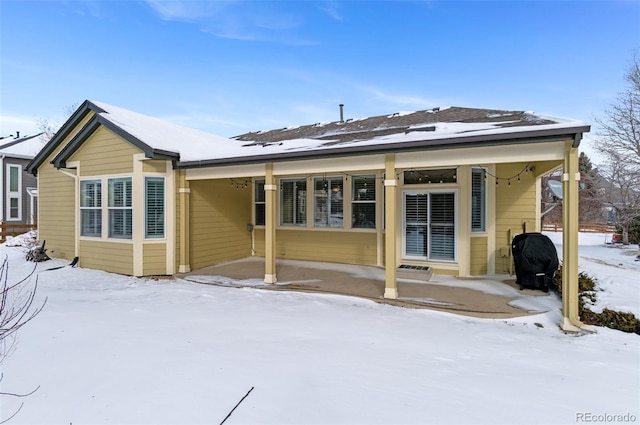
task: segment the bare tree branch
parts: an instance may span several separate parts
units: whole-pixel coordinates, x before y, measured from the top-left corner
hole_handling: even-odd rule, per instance
[[[41,304],[35,308],[34,304],[38,283],[37,276],[34,280],[32,288],[29,284],[35,271],[35,266],[30,274],[16,283],[12,284],[8,284],[8,273],[9,265],[6,256],[0,268],[0,363],[11,353],[14,341],[8,342],[7,338],[11,336],[40,313],[46,304],[47,298]]]
[[[27,276],[15,283],[9,285],[8,276],[9,264],[6,256],[0,267],[0,364],[15,350],[15,333],[39,314],[46,304],[47,298],[38,306],[34,306],[38,283],[35,277],[32,287],[30,283],[35,271],[35,266]],[[0,397],[8,397],[25,398],[36,392],[41,387],[39,386],[27,393],[4,392],[0,391]],[[22,402],[19,407],[6,419],[0,421],[0,425],[8,422],[20,412],[24,405]],[[0,383],[4,379],[4,374],[0,373]]]
[[[35,388],[35,389],[28,393],[24,394],[8,393],[4,392],[0,392],[0,396],[9,396],[13,397],[22,398],[27,397],[35,393],[40,387],[41,386],[39,386]],[[22,402],[15,412],[14,412],[7,418],[1,421],[0,420],[0,424],[3,424],[9,421],[17,415],[21,410],[24,405],[24,402]],[[4,373],[0,373],[0,382],[2,381],[4,377]]]
[[[633,61],[625,76],[625,80],[629,83],[626,91],[620,94],[615,103],[606,110],[603,118],[595,118],[599,128],[596,134],[599,140],[596,149],[607,159],[599,171],[602,178],[600,195],[602,199],[615,213],[615,223],[622,228],[622,234],[623,244],[629,244],[628,234],[631,227],[640,221],[640,64],[636,56]]]

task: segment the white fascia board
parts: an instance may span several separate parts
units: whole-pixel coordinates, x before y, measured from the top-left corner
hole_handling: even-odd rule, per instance
[[[427,151],[406,152],[396,154],[396,168],[436,167],[483,164],[490,163],[503,163],[564,160],[564,141],[540,143],[481,147]]]
[[[265,165],[261,163],[257,164],[250,164],[231,166],[214,167],[192,168],[186,169],[186,180],[197,180],[214,179],[229,178],[256,177],[265,175]]]
[[[287,175],[342,172],[367,171],[385,169],[385,154],[376,154],[374,155],[364,155],[307,160],[280,162],[273,163],[273,171],[275,175]]]

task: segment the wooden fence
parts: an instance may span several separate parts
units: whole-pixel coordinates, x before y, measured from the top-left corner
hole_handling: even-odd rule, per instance
[[[31,230],[37,230],[37,224],[16,224],[12,223],[2,222],[0,225],[0,243],[5,243],[7,236],[15,236],[19,234],[25,233]]]
[[[615,233],[616,229],[614,225],[600,224],[579,224],[579,232],[604,233]],[[542,231],[561,232],[563,229],[562,224],[545,223],[542,227]]]

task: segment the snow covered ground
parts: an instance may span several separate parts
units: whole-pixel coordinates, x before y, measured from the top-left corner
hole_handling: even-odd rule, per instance
[[[566,335],[558,327],[560,310],[511,320],[476,319],[442,312],[394,307],[351,297],[203,285],[181,280],[146,280],[76,268],[42,271],[66,263],[57,259],[38,265],[38,300],[48,299],[44,311],[20,331],[15,351],[2,365],[2,393],[26,393],[40,386],[30,397],[0,396],[0,422],[24,405],[11,424],[219,424],[250,388],[254,388],[224,424],[570,424],[588,422],[640,421],[640,336],[603,328],[581,336]],[[580,268],[599,279],[598,308],[608,307],[640,313],[639,265],[629,249],[604,244],[604,235],[580,235]],[[0,256],[10,259],[9,280],[15,282],[29,272],[33,265],[24,261],[23,249],[1,245]],[[560,245],[559,235],[549,234]]]

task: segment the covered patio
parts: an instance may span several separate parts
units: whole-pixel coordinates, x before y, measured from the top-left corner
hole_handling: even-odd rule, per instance
[[[191,282],[230,287],[252,287],[267,290],[309,292],[357,297],[400,307],[430,309],[475,317],[502,319],[537,314],[561,308],[561,302],[555,294],[534,290],[518,290],[514,276],[504,275],[491,275],[474,278],[462,278],[444,275],[434,275],[428,280],[397,278],[398,299],[385,298],[385,269],[380,267],[278,259],[276,263],[278,283],[272,284],[264,283],[264,257],[248,257],[244,259],[202,268],[175,276]]]

